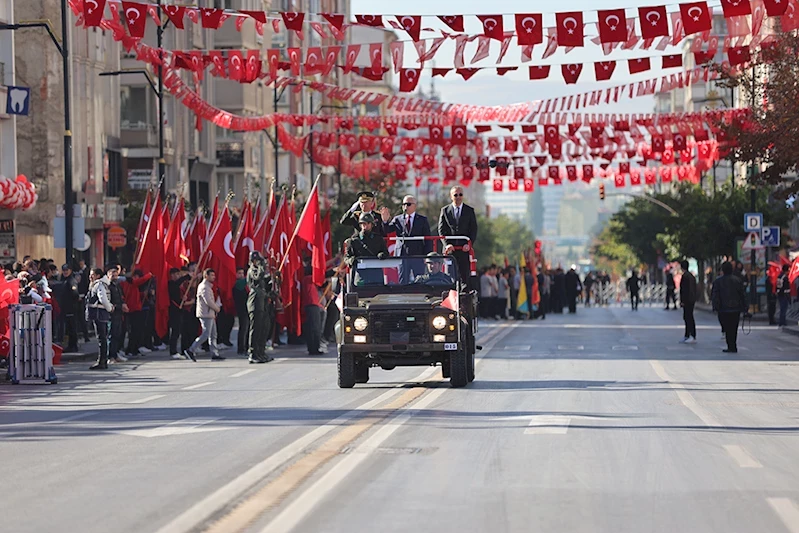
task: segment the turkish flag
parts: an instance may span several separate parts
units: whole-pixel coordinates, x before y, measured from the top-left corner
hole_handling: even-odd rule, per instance
[[[594,175],[594,169],[593,165],[587,164],[582,166],[582,172],[583,176],[582,178],[584,182],[589,183],[593,179]]]
[[[450,16],[439,16],[438,18],[448,26],[454,31],[459,32],[464,32],[464,17],[461,15],[452,15]]]
[[[232,283],[228,283],[231,276],[235,281],[236,261],[233,249],[233,237],[229,214],[226,209],[219,214],[219,220],[216,227],[209,239],[206,251],[211,256],[206,258],[206,260],[210,259],[212,264],[218,267],[217,278],[217,284],[222,292],[222,287],[232,287]]]
[[[229,79],[236,81],[242,81],[245,75],[245,68],[243,56],[241,51],[228,51],[228,57]]]
[[[526,172],[525,171],[525,167],[521,166],[515,166],[514,169],[514,179],[520,181],[524,180]]]
[[[662,136],[652,136],[652,152],[659,153],[664,152],[665,144],[664,140]]]
[[[579,78],[583,68],[583,64],[566,64],[561,66],[562,72],[563,77],[566,84],[576,84]]]
[[[680,4],[680,8],[681,18],[686,36],[712,30],[712,17],[709,9],[705,1],[701,1],[683,4]]]
[[[636,59],[632,59],[628,60],[628,66],[630,75],[636,74],[647,71],[651,69],[651,64],[649,58],[640,58]]]
[[[141,3],[125,1],[123,0],[122,4],[124,12],[124,17],[131,37],[140,38],[144,37],[146,26],[147,16],[147,5]]]
[[[784,15],[788,7],[788,0],[763,0],[765,7],[767,15],[771,17]]]
[[[684,135],[678,133],[673,136],[673,149],[677,151],[681,151],[686,149],[687,144]]]
[[[467,146],[467,131],[466,126],[460,125],[462,126],[452,126],[451,128],[452,138],[454,146]]]
[[[103,16],[106,2],[106,0],[87,0],[83,2],[83,8],[84,22],[86,27],[95,27],[99,26]]]
[[[660,173],[661,181],[664,183],[670,183],[672,180],[672,168],[670,167],[661,167],[660,169]]]
[[[529,66],[529,80],[540,80],[547,79],[549,75],[551,66],[549,65],[544,66]]]
[[[447,183],[455,180],[457,176],[457,171],[455,166],[450,165],[445,167],[445,169],[444,182]]]
[[[165,237],[164,248],[164,256],[165,260],[171,267],[180,268],[184,266],[188,260],[188,251],[184,240],[183,233],[185,218],[184,200],[181,198],[175,210],[175,215],[171,220]]]
[[[656,172],[654,168],[647,168],[644,173],[645,177],[645,182],[647,185],[651,185],[656,184],[657,177]]]
[[[420,41],[421,23],[421,16],[409,16],[405,15],[396,17],[403,28],[409,35],[413,41]]]
[[[641,185],[641,181],[640,170],[638,169],[633,169],[630,173],[630,181],[631,185],[635,186],[639,186]]]
[[[532,46],[543,43],[543,23],[541,14],[516,14],[515,19],[517,40],[518,46]]]
[[[627,41],[627,21],[624,9],[615,9],[611,10],[598,10],[598,23],[600,43],[619,43]]]
[[[508,190],[511,191],[518,191],[519,189],[519,182],[520,181],[515,178],[511,178],[508,182]]]
[[[462,180],[465,181],[470,182],[473,178],[474,180],[474,168],[471,166],[463,166],[462,171]]]
[[[535,187],[535,183],[534,179],[526,178],[523,183],[524,191],[525,192],[534,192]]]
[[[306,203],[297,225],[297,236],[307,242],[312,246],[312,257],[313,281],[315,285],[321,286],[325,283],[326,258],[325,244],[319,204],[318,183],[315,183]]]
[[[239,220],[239,226],[234,247],[235,263],[237,267],[246,267],[249,262],[249,256],[252,251],[255,251],[254,232],[254,226],[252,218],[252,211],[250,203],[246,199]]]
[[[668,55],[662,57],[662,68],[666,69],[667,68],[673,68],[682,67],[683,65],[682,55],[678,54]]]
[[[201,24],[203,28],[218,30],[222,22],[222,17],[224,13],[224,9],[206,8],[200,8]]]
[[[560,138],[558,125],[553,124],[549,124],[544,126],[545,138],[546,143],[553,143],[557,142]]]
[[[671,147],[663,150],[661,158],[661,163],[663,164],[670,165],[674,163],[675,159],[674,151]]]
[[[556,13],[557,41],[558,45],[566,47],[580,47],[584,46],[584,34],[583,13],[579,11],[574,12]]]
[[[156,200],[152,205],[149,212],[146,225],[140,239],[138,247],[138,252],[134,262],[134,268],[142,270],[145,273],[154,272],[152,273],[160,272],[164,262],[161,224],[162,220],[161,214],[162,208],[160,195],[156,195]]]
[[[396,163],[394,169],[395,178],[398,180],[403,180],[407,179],[407,164],[400,163]]]
[[[501,41],[504,41],[503,16],[501,15],[478,15],[477,17],[482,23],[484,32],[484,36]]]
[[[630,172],[630,163],[628,162],[621,162],[619,165],[619,173],[622,174],[629,174]]]
[[[443,137],[443,128],[437,125],[433,125],[429,127],[429,137],[430,143],[435,144],[441,144]]]
[[[743,46],[741,47],[733,47],[728,50],[729,61],[731,65],[738,65],[746,63],[750,61],[751,57],[750,48],[747,46]]]
[[[626,181],[624,175],[620,173],[614,175],[614,183],[617,188],[621,188],[625,186],[626,185]]]
[[[662,37],[669,36],[668,18],[665,6],[656,6],[654,7],[643,7],[639,8],[639,19],[641,26],[642,37],[647,40]]]
[[[421,71],[421,69],[404,68],[400,70],[400,84],[399,88],[400,92],[413,92],[416,88],[419,82]]]
[[[493,178],[493,191],[496,192],[502,192],[504,189],[503,180],[499,178],[495,178],[494,180]]]
[[[615,70],[616,65],[616,61],[605,61],[603,62],[595,62],[594,64],[596,81],[605,81],[610,80]]]
[[[548,178],[546,177],[539,177],[538,180],[538,184],[540,187],[547,186],[548,184]]]
[[[340,31],[343,29],[345,15],[325,13],[321,13],[322,17],[330,23],[330,25]]]
[[[556,166],[551,166],[549,167],[548,168],[548,177],[553,179],[555,180],[559,179],[559,176],[560,168]]]
[[[573,182],[578,180],[577,171],[577,167],[574,165],[567,165],[566,168],[567,176],[568,180]]]
[[[381,15],[355,15],[355,18],[358,24],[375,27],[382,27],[384,26]]]
[[[721,0],[721,5],[725,19],[737,16],[744,16],[752,14],[751,4],[749,0]]]
[[[323,219],[322,223],[322,227],[323,239],[325,251],[325,258],[326,262],[331,260],[334,256],[333,251],[332,239],[331,222],[331,214],[329,210]]]
[[[305,16],[305,12],[281,12],[282,19],[285,25],[288,30],[292,30],[296,32],[301,32],[303,29],[303,25]]]

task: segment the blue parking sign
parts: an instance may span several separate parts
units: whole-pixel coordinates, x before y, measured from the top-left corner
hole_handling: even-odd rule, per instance
[[[768,226],[763,228],[762,237],[762,244],[767,247],[780,247],[780,241],[781,227]]]
[[[6,114],[13,115],[25,116],[29,115],[30,93],[30,88],[26,87],[7,86],[7,95]]]

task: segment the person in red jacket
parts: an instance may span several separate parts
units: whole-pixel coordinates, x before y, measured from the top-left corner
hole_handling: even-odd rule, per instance
[[[128,345],[126,351],[127,355],[144,355],[148,350],[142,346],[142,340],[147,333],[145,326],[145,315],[142,309],[142,293],[141,288],[153,278],[152,273],[143,274],[139,269],[133,271],[132,275],[123,281],[121,277],[119,278],[128,309],[126,321],[129,326],[129,336]]]

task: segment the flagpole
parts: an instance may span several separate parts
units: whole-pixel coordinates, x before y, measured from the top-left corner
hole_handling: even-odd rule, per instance
[[[288,252],[291,248],[296,237],[298,233],[299,227],[300,227],[308,208],[308,204],[307,201],[302,213],[295,226],[292,237],[290,240],[285,253],[281,259],[281,263],[278,269],[278,272],[282,272],[282,269],[285,264],[286,258],[288,256]],[[319,174],[316,179],[312,188],[309,194],[309,199],[313,194],[314,190],[317,189],[318,184],[321,174]]]

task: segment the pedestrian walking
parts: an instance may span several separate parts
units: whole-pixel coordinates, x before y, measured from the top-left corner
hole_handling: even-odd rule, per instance
[[[109,291],[110,279],[104,276],[103,269],[97,268],[92,271],[90,278],[90,285],[87,299],[86,320],[93,323],[98,341],[99,354],[96,363],[90,367],[90,370],[104,370],[108,368],[108,327],[114,307],[109,299]]]
[[[782,271],[777,282],[777,296],[779,303],[780,312],[778,326],[783,327],[787,325],[787,313],[791,304],[790,299],[790,285],[789,270],[790,268],[788,264],[782,266]]]
[[[576,265],[571,265],[570,270],[565,274],[564,279],[566,298],[570,314],[575,314],[577,306],[577,297],[582,291],[582,284],[576,271]]]
[[[637,311],[640,301],[640,293],[641,280],[638,276],[637,272],[634,269],[631,275],[626,282],[626,287],[630,295],[632,311]]]
[[[193,361],[196,362],[196,357],[195,352],[204,342],[208,341],[209,348],[212,352],[211,360],[223,360],[226,358],[220,355],[218,346],[216,340],[216,316],[221,310],[221,301],[215,297],[213,287],[217,275],[213,269],[208,268],[203,271],[203,280],[197,288],[196,315],[200,322],[202,330],[200,335],[194,341],[190,347],[184,354]]]
[[[186,282],[190,280],[190,276],[187,271],[182,271],[176,268],[170,268],[169,275],[168,290],[170,303],[168,316],[169,324],[169,349],[171,357],[176,360],[184,358],[178,350],[178,342],[183,331],[183,314],[181,308],[182,297],[181,286]]]
[[[696,279],[689,270],[689,264],[684,259],[681,263],[681,267],[683,271],[680,283],[680,304],[683,309],[683,316],[685,324],[685,334],[682,343],[691,344],[696,343],[696,326],[694,316],[694,309],[697,298],[697,284]]]
[[[737,337],[740,315],[745,312],[747,307],[746,296],[741,278],[733,274],[733,264],[725,261],[722,265],[723,276],[714,282],[712,295],[713,307],[718,310],[719,315],[726,337],[727,348],[722,351],[728,353],[737,353]]]
[[[108,359],[117,362],[124,362],[128,360],[123,351],[125,333],[124,328],[124,314],[127,310],[122,289],[118,281],[119,271],[116,265],[108,265],[106,268],[106,276],[109,280],[108,295],[113,308],[110,319],[109,345],[108,352]]]
[[[671,266],[668,266],[665,272],[666,290],[666,297],[665,310],[670,310],[670,304],[673,304],[673,307],[676,311],[677,307],[675,293],[676,286]]]

